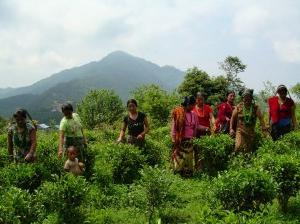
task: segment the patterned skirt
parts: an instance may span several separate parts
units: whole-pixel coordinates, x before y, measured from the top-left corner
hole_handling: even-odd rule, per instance
[[[172,162],[173,170],[182,174],[183,175],[187,174],[188,175],[193,173],[194,169],[194,148],[192,143],[191,140],[187,139],[185,140],[183,140],[179,146],[175,147],[174,147],[172,155]]]

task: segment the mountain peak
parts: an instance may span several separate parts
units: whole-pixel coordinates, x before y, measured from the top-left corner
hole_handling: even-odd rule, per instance
[[[103,58],[118,57],[133,57],[135,56],[128,54],[130,53],[124,52],[126,51],[116,50],[118,51],[114,51],[110,53],[106,56]]]

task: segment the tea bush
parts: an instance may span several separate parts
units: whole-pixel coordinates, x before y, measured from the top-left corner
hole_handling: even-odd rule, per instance
[[[16,224],[20,223],[29,224],[33,222],[37,218],[36,209],[33,203],[32,202],[32,198],[28,191],[22,190],[18,188],[14,187],[4,189],[0,189],[0,223],[11,224]]]
[[[145,157],[141,154],[141,150],[131,145],[125,144],[105,144],[101,145],[94,146],[94,150],[100,154],[96,159],[96,163],[94,169],[96,171],[94,174],[94,179],[102,181],[103,180],[107,182],[109,178],[110,172],[112,173],[113,183],[120,183],[129,184],[140,177],[139,171],[145,164]]]
[[[45,210],[47,215],[51,214],[56,212],[63,223],[74,223],[75,221],[79,223],[83,223],[85,219],[85,212],[80,208],[85,199],[85,196],[89,190],[87,182],[81,177],[76,177],[71,174],[67,174],[60,178],[55,182],[45,182],[40,188],[37,192],[36,196],[37,204],[40,204]]]
[[[236,210],[234,211],[254,210],[258,209],[261,204],[265,204],[272,201],[276,195],[276,185],[271,176],[264,172],[253,169],[242,169],[238,170],[235,170],[224,173],[216,179],[215,184],[215,195],[221,202],[225,209]]]
[[[282,210],[286,212],[289,198],[296,195],[300,188],[300,160],[294,156],[288,155],[275,155],[265,154],[258,159],[256,163],[271,174],[278,185],[278,194],[277,196]]]
[[[230,154],[233,152],[234,145],[234,141],[230,136],[226,135],[218,135],[214,136],[205,136],[199,139],[196,139],[194,142],[195,145],[199,155],[199,159],[202,159],[203,169],[210,174],[214,174],[218,171],[223,170],[226,168],[229,158]]]

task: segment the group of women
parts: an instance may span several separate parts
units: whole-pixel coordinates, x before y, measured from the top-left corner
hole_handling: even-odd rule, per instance
[[[259,107],[254,101],[253,90],[248,89],[243,92],[241,102],[235,105],[235,93],[232,91],[228,92],[226,102],[221,103],[217,108],[217,116],[215,120],[213,110],[209,105],[205,104],[205,95],[199,92],[196,96],[185,97],[180,106],[175,107],[172,113],[171,138],[173,143],[172,158],[172,166],[175,171],[183,175],[191,175],[195,169],[201,167],[201,161],[199,158],[199,154],[194,148],[192,139],[206,135],[210,135],[216,133],[222,133],[229,134],[235,138],[235,151],[240,152],[251,152],[253,148],[255,133],[256,120],[258,119],[263,133],[266,136],[270,134],[275,141],[285,134],[296,128],[297,124],[295,113],[295,104],[291,98],[287,97],[288,90],[284,85],[280,85],[277,90],[276,95],[268,100],[269,108],[269,126],[265,123],[263,115]],[[15,161],[19,162],[23,161],[32,162],[36,159],[36,128],[33,122],[27,122],[27,118],[32,119],[25,110],[17,110],[13,116],[15,121],[9,128],[8,137],[8,150],[9,154]],[[78,114],[74,113],[71,103],[62,106],[63,117],[60,124],[60,131],[58,155],[61,159],[69,147],[73,155],[68,159],[75,158],[82,163],[85,163],[86,146],[87,142],[84,133],[82,123]],[[138,104],[136,100],[132,99],[127,102],[128,114],[124,117],[121,131],[117,143],[125,142],[129,144],[133,144],[139,147],[143,147],[145,142],[145,137],[149,130],[149,123],[146,115],[138,110]],[[125,133],[128,128],[128,134]]]
[[[201,167],[201,161],[198,153],[193,146],[192,139],[215,133],[219,133],[230,134],[235,140],[235,151],[248,153],[254,150],[256,120],[259,120],[262,132],[265,137],[271,136],[275,141],[292,130],[297,129],[297,123],[295,113],[296,106],[291,97],[287,97],[288,91],[287,86],[279,85],[274,97],[269,98],[268,102],[269,108],[269,123],[265,123],[263,113],[259,107],[255,102],[252,89],[247,89],[243,92],[241,102],[235,105],[235,93],[231,91],[227,93],[227,101],[218,106],[218,111],[216,121],[214,118],[212,110],[209,105],[204,104],[204,94],[198,93],[196,97],[192,96],[186,98],[180,107],[176,107],[172,113],[172,129],[171,134],[174,145],[172,156],[172,161],[174,170],[185,176],[191,175],[195,169]]]

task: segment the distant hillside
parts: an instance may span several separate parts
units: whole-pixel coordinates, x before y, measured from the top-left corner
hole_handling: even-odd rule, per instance
[[[183,79],[183,72],[171,66],[165,66],[161,67],[155,64],[140,58],[132,56],[124,52],[118,51],[110,54],[98,62],[94,62],[78,67],[62,71],[38,82],[30,86],[21,88],[0,90],[0,97],[4,98],[0,100],[0,115],[7,117],[18,107],[26,107],[33,115],[37,119],[44,122],[48,122],[52,118],[57,119],[57,112],[54,111],[60,103],[67,101],[78,102],[89,90],[99,88],[107,88],[115,90],[124,101],[129,97],[131,91],[142,84],[155,83],[160,85],[164,88],[170,90],[175,89]]]

